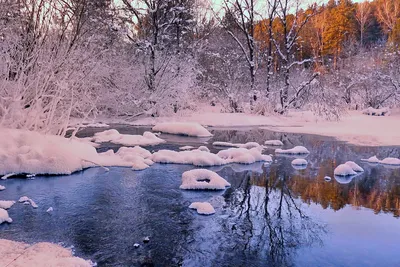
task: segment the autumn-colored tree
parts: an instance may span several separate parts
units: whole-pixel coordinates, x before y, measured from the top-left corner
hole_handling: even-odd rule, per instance
[[[400,38],[400,0],[376,0],[376,16],[378,20],[381,24],[387,34],[389,38],[389,41],[393,42]]]

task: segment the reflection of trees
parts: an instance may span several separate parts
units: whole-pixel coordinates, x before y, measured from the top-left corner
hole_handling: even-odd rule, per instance
[[[289,177],[284,171],[277,175],[271,175],[267,178],[267,171],[265,168],[263,174],[254,174],[245,178],[242,183],[231,196],[230,203],[235,215],[234,218],[237,226],[232,227],[233,232],[237,234],[246,253],[261,253],[261,256],[274,266],[285,266],[292,265],[292,256],[300,247],[309,246],[313,244],[322,242],[320,237],[325,231],[324,226],[305,214],[300,201],[296,199],[288,185]]]

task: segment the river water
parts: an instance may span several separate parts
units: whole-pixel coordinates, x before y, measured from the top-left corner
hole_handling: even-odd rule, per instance
[[[66,247],[72,247],[76,255],[97,262],[98,266],[400,266],[398,254],[400,247],[400,169],[359,163],[360,159],[376,155],[380,158],[400,156],[400,149],[396,147],[365,147],[348,145],[330,138],[312,135],[275,133],[254,128],[223,129],[211,128],[214,135],[211,139],[185,137],[163,134],[166,144],[146,148],[152,151],[164,148],[177,150],[182,145],[207,145],[214,153],[218,150],[210,145],[215,141],[245,142],[254,141],[261,143],[269,139],[281,139],[287,148],[297,145],[305,145],[311,152],[306,158],[310,165],[304,170],[295,170],[290,164],[294,157],[274,157],[273,164],[232,165],[210,168],[230,182],[232,186],[224,191],[185,191],[179,189],[182,172],[195,168],[189,165],[156,164],[143,171],[133,171],[128,168],[111,168],[108,173],[101,168],[93,168],[67,176],[37,177],[31,180],[23,179],[9,179],[1,182],[8,188],[0,193],[0,200],[15,200],[25,195],[31,198],[40,206],[36,209],[17,203],[8,212],[14,223],[0,225],[0,238],[33,243],[42,241],[59,243]],[[333,176],[334,167],[348,160],[357,161],[366,171],[353,179],[324,181],[325,176]],[[194,201],[209,201],[217,212],[210,216],[202,216],[187,207]],[[122,133],[139,134],[148,129],[121,125],[113,125]],[[101,129],[85,129],[79,135],[88,136]],[[99,150],[118,149],[118,145],[104,144]],[[50,206],[55,210],[50,214],[45,212]],[[147,244],[142,241],[147,236],[151,239]],[[273,149],[267,149],[266,153],[273,153]],[[139,249],[133,246],[139,242]]]

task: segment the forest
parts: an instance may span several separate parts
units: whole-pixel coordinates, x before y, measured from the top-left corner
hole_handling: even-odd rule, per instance
[[[86,120],[97,117],[134,119],[141,116],[174,116],[206,110],[210,107],[220,107],[221,112],[242,112],[262,115],[287,113],[290,109],[310,110],[326,119],[337,119],[348,110],[399,106],[400,92],[400,2],[396,0],[379,0],[357,3],[347,0],[312,3],[295,0],[226,0],[218,1],[196,0],[0,0],[0,126],[66,134],[71,118]]]

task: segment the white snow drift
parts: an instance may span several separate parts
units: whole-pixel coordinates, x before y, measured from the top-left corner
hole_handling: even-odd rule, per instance
[[[201,125],[199,123],[185,122],[172,122],[168,123],[159,123],[155,125],[151,130],[155,131],[172,134],[183,135],[198,137],[209,137],[213,135],[206,129]]]
[[[189,208],[194,209],[196,209],[198,214],[206,215],[210,215],[215,213],[215,210],[212,205],[208,202],[193,202],[189,207]]]
[[[144,132],[143,135],[138,135],[120,134],[116,129],[112,129],[96,133],[92,139],[94,142],[98,143],[109,142],[122,145],[129,146],[146,146],[157,145],[165,142],[165,140],[159,138],[154,134],[150,132]]]
[[[217,190],[222,190],[226,187],[230,186],[230,183],[216,173],[212,171],[204,169],[192,169],[194,170],[187,171],[182,174],[182,183],[179,189],[189,189],[200,190],[204,189]]]
[[[76,257],[74,257],[71,250],[52,243],[39,243],[31,245],[23,243],[2,239],[0,239],[0,266],[20,267],[31,266],[45,266],[80,267],[88,267],[92,266],[92,262]]]
[[[276,148],[275,153],[280,154],[290,154],[294,155],[299,154],[309,154],[310,152],[303,146],[295,146],[294,148],[283,150],[285,149],[277,149]]]

